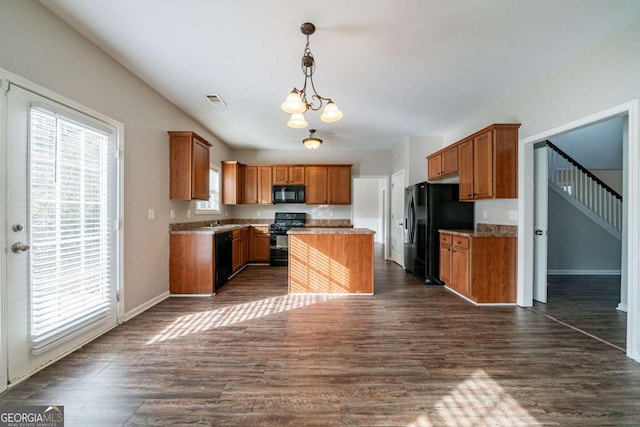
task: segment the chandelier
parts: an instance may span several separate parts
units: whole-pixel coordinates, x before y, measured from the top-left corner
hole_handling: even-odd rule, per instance
[[[307,40],[301,63],[301,68],[305,78],[304,83],[301,89],[294,88],[289,94],[286,99],[281,105],[282,110],[292,115],[287,124],[290,128],[304,128],[309,125],[303,114],[308,110],[319,111],[326,101],[326,104],[320,118],[324,122],[330,123],[339,121],[343,117],[343,113],[333,101],[329,98],[323,97],[316,91],[313,80],[313,76],[315,69],[315,61],[309,47],[309,36],[315,32],[315,25],[307,22],[302,24],[300,28],[302,33],[307,36]],[[313,93],[308,92],[310,89]]]
[[[302,142],[307,149],[315,149],[319,148],[323,141],[323,140],[316,137],[315,134],[316,130],[314,129],[310,129],[309,132],[309,137],[306,138],[302,140]]]

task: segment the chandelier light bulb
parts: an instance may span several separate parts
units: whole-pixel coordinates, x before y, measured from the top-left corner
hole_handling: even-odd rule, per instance
[[[285,101],[281,105],[282,110],[290,114],[294,114],[303,113],[307,110],[306,104],[302,101],[301,94],[298,90],[294,88],[288,95]]]
[[[287,123],[287,126],[292,128],[299,129],[304,128],[308,126],[308,122],[305,119],[303,114],[301,113],[295,113],[293,114],[292,114],[290,119]]]
[[[321,116],[321,120],[324,122],[331,123],[339,121],[343,117],[343,113],[333,101],[329,101],[326,106]]]

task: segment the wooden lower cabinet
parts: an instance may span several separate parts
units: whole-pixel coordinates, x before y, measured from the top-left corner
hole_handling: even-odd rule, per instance
[[[479,235],[471,233],[467,236],[440,232],[440,278],[449,288],[476,303],[515,303],[517,290],[517,237],[502,237]]]
[[[270,260],[269,226],[252,226],[250,230],[249,243],[249,262],[269,262]]]
[[[233,230],[232,255],[232,271],[235,272],[237,271],[247,263],[249,259],[249,228],[241,228],[243,229]]]
[[[210,295],[214,293],[215,267],[214,245],[215,236],[211,234],[170,234],[170,294],[191,294]]]

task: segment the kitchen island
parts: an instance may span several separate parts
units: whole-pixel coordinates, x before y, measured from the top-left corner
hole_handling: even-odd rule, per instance
[[[374,294],[374,231],[364,228],[301,227],[292,229],[287,232],[289,240],[288,269],[288,284],[290,293],[349,294]]]

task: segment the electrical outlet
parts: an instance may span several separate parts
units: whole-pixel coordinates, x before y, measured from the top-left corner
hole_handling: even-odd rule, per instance
[[[187,218],[191,218],[191,209],[188,209],[187,212]]]
[[[171,219],[175,218],[175,209],[171,209],[170,212],[170,218],[173,218]]]
[[[155,217],[155,210],[151,208],[149,209],[148,210],[148,218],[149,220],[153,220]]]
[[[483,219],[487,219],[488,217],[488,212],[485,210],[483,210],[482,213],[482,217]]]
[[[511,220],[517,220],[518,218],[518,212],[514,210],[509,210],[508,213],[508,219]]]

